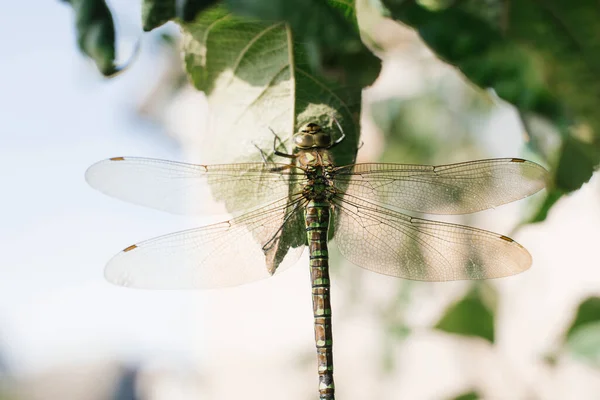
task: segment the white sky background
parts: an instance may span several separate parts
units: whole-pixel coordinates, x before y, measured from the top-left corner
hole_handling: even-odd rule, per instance
[[[263,353],[265,340],[271,348],[285,349],[280,354],[289,365],[298,351],[313,350],[308,271],[297,267],[278,278],[226,291],[204,293],[145,291],[117,288],[104,281],[102,274],[106,261],[121,249],[135,242],[196,225],[191,221],[110,199],[87,186],[83,176],[88,165],[111,156],[130,155],[182,160],[176,144],[153,125],[139,121],[133,114],[139,100],[160,76],[161,67],[146,34],[140,56],[130,69],[115,79],[105,81],[77,50],[72,9],[55,0],[32,4],[25,2],[7,2],[0,13],[0,183],[0,349],[7,354],[9,366],[20,372],[39,371],[57,365],[99,359],[173,358],[177,360],[200,360],[204,346],[212,346],[214,353],[226,349],[231,354],[251,354],[246,365],[240,357],[220,360],[224,378],[236,368],[248,379],[238,387],[248,390],[251,385],[268,387],[269,364],[253,363]],[[599,230],[598,186],[587,185],[582,192],[560,202],[545,225],[525,228],[516,238],[535,256],[532,271],[496,282],[504,296],[499,313],[501,321],[498,346],[510,369],[535,382],[540,372],[531,367],[532,359],[555,340],[582,294],[598,292],[600,284],[595,251]],[[415,376],[406,373],[403,380],[389,378],[388,393],[414,394],[410,388],[440,389],[429,379],[433,367],[446,361],[454,369],[462,360],[440,359],[440,346],[417,333],[403,349],[406,365],[414,365]],[[362,365],[379,333],[368,327],[369,337],[356,340],[362,329],[341,320],[335,329],[338,363],[340,394],[354,392],[350,384],[359,375],[349,370]],[[489,157],[521,156],[520,129],[512,112],[505,107],[487,125]],[[118,19],[125,57],[140,34],[138,1],[113,1],[111,5]],[[506,234],[520,214],[517,204],[490,211],[484,228]],[[223,319],[215,325],[201,324],[206,302],[218,303]],[[312,368],[309,375],[286,375],[306,393],[313,394],[316,373]],[[391,278],[363,274],[375,297]],[[454,283],[423,285],[431,296],[450,290]],[[410,66],[390,64],[383,73],[395,75],[394,68],[410,75]],[[334,308],[345,301],[334,285]],[[361,310],[354,317],[360,319],[374,310]],[[396,83],[405,89],[410,77]],[[572,380],[565,378],[565,387],[575,387]],[[556,386],[546,386],[549,394]]]
[[[146,45],[131,69],[116,79],[104,80],[76,49],[73,12],[68,5],[57,1],[6,2],[0,15],[0,170],[2,185],[0,216],[0,340],[11,367],[31,371],[62,363],[117,356],[133,356],[157,352],[182,356],[190,353],[190,342],[197,333],[190,329],[198,310],[198,294],[181,292],[153,292],[122,289],[106,283],[102,275],[105,262],[127,244],[190,226],[176,217],[115,201],[91,189],[84,180],[84,171],[94,162],[111,156],[134,155],[174,159],[178,158],[175,144],[150,124],[139,123],[133,113],[141,95],[156,80],[162,68]],[[139,2],[115,2],[117,18],[123,31],[121,39],[128,47],[121,53],[128,54],[139,33]]]

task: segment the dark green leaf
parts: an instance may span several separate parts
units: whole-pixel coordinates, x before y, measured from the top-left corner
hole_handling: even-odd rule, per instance
[[[565,141],[563,146],[556,178],[556,188],[561,191],[576,190],[587,181],[600,161],[600,115],[597,111],[600,101],[600,82],[597,78],[600,68],[600,8],[593,0],[577,0],[570,2],[551,0],[542,2],[530,0],[514,2],[496,2],[481,4],[468,1],[445,3],[440,7],[428,8],[421,2],[406,0],[384,0],[394,18],[415,28],[427,44],[443,59],[459,68],[467,77],[479,86],[493,88],[499,96],[517,106],[523,115],[534,113],[545,117],[557,127]],[[589,134],[584,142],[570,134],[576,120],[579,126],[589,126]]]
[[[493,26],[457,6],[447,8],[442,11],[430,11],[413,1],[383,0],[390,9],[394,18],[414,27],[425,41],[441,58],[457,67],[471,80],[483,88],[493,87],[500,97],[514,104],[522,110],[530,110],[553,118],[560,116],[561,106],[545,86],[544,77],[540,75],[541,62],[516,43],[507,39]]]
[[[190,22],[194,21],[200,12],[211,7],[216,4],[219,0],[184,0],[182,11],[181,19],[185,22]]]
[[[144,31],[149,31],[162,25],[174,18],[176,13],[176,0],[143,0],[142,5],[142,25]]]
[[[103,75],[110,76],[115,74],[121,70],[115,66],[115,30],[112,15],[104,0],[63,0],[70,3],[75,12],[78,43],[79,48],[89,57],[93,59],[97,67]]]
[[[600,152],[588,143],[587,144],[572,136],[570,136],[565,139],[556,172],[556,184],[557,188],[567,191],[572,191],[578,189],[591,178],[596,165],[600,162]]]
[[[525,47],[529,53],[541,59],[540,71],[548,87],[564,104],[570,113],[587,118],[598,128],[600,120],[597,115],[597,104],[600,93],[600,83],[597,78],[600,67],[600,8],[595,0],[575,0],[568,2],[557,0],[550,0],[542,2],[528,0],[512,3],[509,9],[507,35],[514,41]]]
[[[474,288],[462,299],[450,307],[434,328],[447,332],[468,336],[473,336],[480,337],[492,343],[494,342],[494,309],[493,300],[488,300],[489,297],[495,297],[495,291],[489,286],[474,286]]]

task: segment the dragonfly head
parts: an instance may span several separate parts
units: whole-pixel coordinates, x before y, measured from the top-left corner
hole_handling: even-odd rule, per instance
[[[333,141],[331,135],[323,131],[320,125],[313,123],[308,123],[301,128],[299,133],[295,135],[293,139],[296,147],[300,149],[323,148],[328,148],[333,145]]]

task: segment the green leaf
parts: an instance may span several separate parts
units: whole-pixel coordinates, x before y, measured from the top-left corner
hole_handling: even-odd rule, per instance
[[[206,93],[211,111],[210,137],[207,145],[214,147],[214,161],[260,159],[260,153],[256,150],[255,145],[267,152],[271,151],[273,144],[272,130],[282,138],[286,151],[292,151],[291,137],[301,125],[311,121],[319,123],[339,136],[332,117],[338,120],[347,138],[336,149],[336,160],[339,165],[353,162],[357,149],[359,132],[358,119],[360,109],[362,82],[352,82],[321,75],[312,69],[305,43],[299,40],[289,26],[282,22],[266,22],[235,16],[223,7],[214,7],[204,12],[192,23],[183,23],[185,60],[187,71],[196,88]],[[347,25],[356,21],[341,21]],[[345,7],[354,9],[349,2]],[[351,11],[342,15],[354,15]],[[228,147],[222,147],[225,139]],[[332,19],[331,24],[335,25],[337,21]]]
[[[384,4],[388,6],[394,18],[415,28],[427,44],[444,60],[457,67],[471,80],[483,88],[493,87],[499,96],[512,103],[522,110],[528,110],[552,117],[559,115],[561,108],[557,101],[545,86],[543,78],[539,73],[541,60],[535,58],[519,45],[505,38],[494,26],[463,9],[458,5],[439,11],[431,11],[412,1],[384,0]]]
[[[589,297],[579,305],[576,315],[575,319],[569,328],[566,334],[567,338],[571,336],[574,332],[582,326],[591,323],[600,322],[600,297]]]
[[[456,303],[448,308],[443,316],[435,326],[436,329],[455,334],[480,337],[494,344],[494,334],[495,326],[494,322],[495,302],[496,292],[491,286],[475,285],[471,291],[466,296]]]
[[[181,19],[185,22],[190,22],[194,21],[199,13],[218,3],[218,0],[184,0]]]
[[[588,143],[583,142],[577,138],[570,136],[565,139],[556,172],[556,186],[566,191],[572,191],[578,189],[591,178],[596,165],[600,162],[600,153],[592,146]]]
[[[527,222],[531,223],[542,222],[547,218],[548,213],[551,208],[564,194],[564,192],[559,190],[549,190],[542,204],[537,211],[537,213]]]
[[[557,0],[550,0],[543,2],[529,0],[514,3],[509,9],[507,35],[514,41],[520,43],[529,52],[542,60],[540,72],[547,83],[547,87],[557,96],[569,111],[587,118],[594,123],[596,131],[600,126],[600,120],[597,115],[598,96],[600,95],[600,83],[596,78],[600,68],[600,8],[594,0],[575,0],[568,2]]]
[[[149,31],[158,27],[164,24],[175,17],[176,9],[176,0],[143,0],[142,5],[142,25],[144,31]]]
[[[380,68],[380,61],[363,44],[360,37],[353,0],[307,0],[294,2],[287,0],[257,0],[253,1],[239,0],[226,0],[229,9],[237,14],[243,15],[265,21],[279,21],[286,22],[294,34],[296,46],[300,46],[311,69],[318,74],[326,76],[338,82],[365,87],[371,85],[378,75]]]
[[[564,141],[557,171],[556,188],[561,191],[576,190],[587,181],[600,161],[600,115],[597,111],[600,101],[600,82],[596,78],[600,70],[600,8],[592,0],[576,0],[572,2],[553,0],[542,2],[527,0],[515,2],[494,2],[484,5],[468,1],[445,3],[440,7],[425,7],[422,2],[396,0],[383,0],[394,18],[415,28],[424,40],[441,58],[460,69],[467,77],[479,86],[493,88],[499,96],[515,105],[526,116],[530,113],[541,115],[553,122],[561,133]],[[576,122],[590,127],[589,137],[577,144],[579,137],[574,139],[571,131]]]
[[[567,351],[576,358],[597,367],[600,367],[600,297],[589,297],[579,305],[575,318],[565,335],[564,343]]]
[[[477,400],[481,398],[480,394],[478,392],[474,391],[470,391],[466,393],[464,393],[462,394],[452,398],[452,400]]]
[[[179,16],[183,22],[191,22],[204,10],[216,4],[219,0],[183,0],[179,2],[176,0],[143,0],[142,7],[142,23],[144,31],[149,31],[156,28]]]
[[[115,30],[111,12],[106,4],[103,0],[62,0],[71,4],[76,16],[76,24],[78,45],[81,51],[85,53],[88,57],[92,58],[100,72],[106,76],[114,75],[121,70],[115,66]]]
[[[595,367],[600,367],[600,321],[591,322],[581,326],[574,330],[568,338],[566,344],[566,348],[573,357],[577,359],[585,362]]]

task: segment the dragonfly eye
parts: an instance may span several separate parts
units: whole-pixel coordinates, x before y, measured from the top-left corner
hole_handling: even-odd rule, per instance
[[[300,134],[302,135],[297,135],[294,137],[294,141],[295,145],[299,148],[305,149],[310,148],[314,146],[314,138],[312,135],[308,134]]]
[[[315,147],[326,148],[331,146],[331,138],[330,134],[322,132],[320,132],[314,135],[314,137]]]
[[[304,133],[315,134],[321,131],[321,126],[315,123],[309,123],[305,125],[300,129],[300,132]]]

